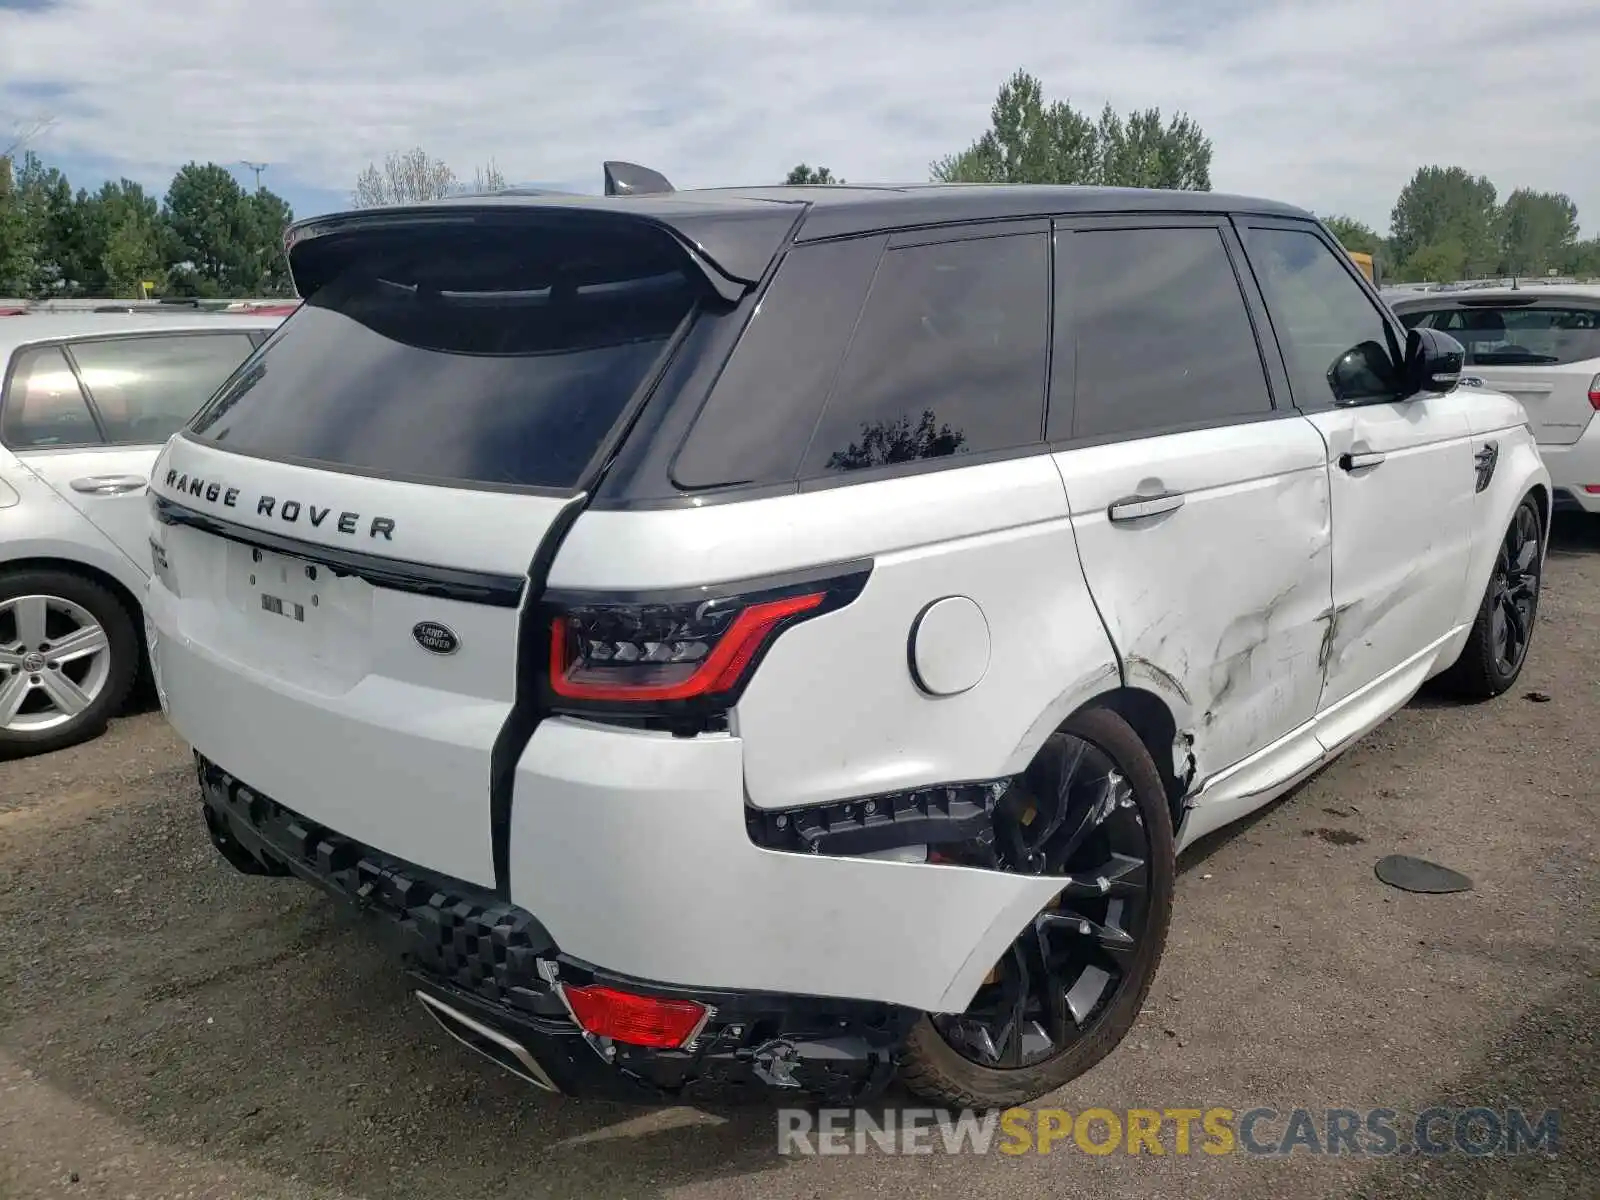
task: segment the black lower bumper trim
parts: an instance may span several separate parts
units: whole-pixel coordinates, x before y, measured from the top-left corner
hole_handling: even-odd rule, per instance
[[[526,1078],[531,1074],[506,1042],[525,1050],[549,1082],[563,1093],[646,1103],[723,1103],[787,1097],[800,1101],[854,1103],[874,1096],[890,1082],[900,1048],[920,1014],[910,1009],[875,1002],[669,985],[634,979],[566,956],[535,917],[487,889],[429,872],[324,828],[254,790],[197,754],[206,823],[218,850],[235,866],[254,873],[292,874],[366,910],[396,941],[415,988],[438,1002],[429,1009],[435,1019],[455,1013],[472,1024],[441,1022],[454,1037]],[[713,1011],[687,1049],[653,1050],[592,1038],[575,1023],[551,974],[570,986],[604,983],[636,994],[695,998]]]

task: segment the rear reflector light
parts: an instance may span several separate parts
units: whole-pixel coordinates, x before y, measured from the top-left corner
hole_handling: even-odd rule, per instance
[[[1597,374],[1590,382],[1588,393],[1588,398],[1591,405],[1595,410],[1600,411],[1600,374]]]
[[[657,600],[549,599],[556,611],[551,622],[548,675],[554,709],[654,705],[666,710],[705,709],[730,704],[774,639],[788,626],[850,603],[860,591],[869,568],[861,567],[840,575],[773,588],[716,594],[708,591],[683,600],[682,594]]]
[[[664,999],[637,995],[598,985],[580,987],[564,986],[565,997],[577,1022],[588,1033],[631,1045],[662,1049],[677,1048],[690,1039],[708,1012],[705,1006],[692,1000]]]
[[[1584,486],[1584,491],[1588,494],[1600,495],[1600,484],[1588,484]]]

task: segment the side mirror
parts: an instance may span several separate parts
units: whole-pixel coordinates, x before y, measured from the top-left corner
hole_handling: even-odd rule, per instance
[[[1414,328],[1408,332],[1405,353],[1405,393],[1408,397],[1423,394],[1440,394],[1452,392],[1461,382],[1465,356],[1465,350],[1461,343],[1445,332],[1426,328]]]
[[[1338,403],[1345,405],[1395,401],[1402,392],[1401,381],[1396,378],[1396,370],[1390,349],[1377,341],[1370,340],[1355,345],[1339,356],[1329,368],[1327,378]]]

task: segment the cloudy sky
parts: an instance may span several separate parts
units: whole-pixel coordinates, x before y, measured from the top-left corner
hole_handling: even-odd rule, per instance
[[[1589,235],[1600,227],[1600,0],[752,0],[0,0],[0,135],[37,117],[54,118],[33,147],[84,186],[124,174],[162,190],[175,167],[188,160],[269,162],[264,180],[305,215],[341,206],[360,167],[389,151],[420,144],[465,175],[492,157],[510,180],[596,191],[604,157],[646,162],[682,186],[775,181],[802,159],[857,181],[925,180],[930,159],[961,148],[983,130],[996,88],[1019,65],[1042,78],[1047,94],[1090,110],[1153,106],[1190,111],[1214,140],[1213,185],[1358,217],[1384,230],[1397,191],[1421,163],[1455,164],[1489,176],[1504,194],[1519,186],[1568,192]]]

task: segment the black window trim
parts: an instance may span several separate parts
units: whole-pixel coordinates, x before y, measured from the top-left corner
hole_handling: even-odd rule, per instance
[[[1243,257],[1243,262],[1262,301],[1262,310],[1276,350],[1276,362],[1284,373],[1285,391],[1295,411],[1306,414],[1326,412],[1342,407],[1357,407],[1361,405],[1338,405],[1330,391],[1326,403],[1307,403],[1294,395],[1292,385],[1288,382],[1287,359],[1258,278],[1250,248],[1250,229],[1283,230],[1309,234],[1323,243],[1366,296],[1376,315],[1389,330],[1397,345],[1403,350],[1407,343],[1408,332],[1396,315],[1383,300],[1379,292],[1360,271],[1339,242],[1318,221],[1256,214],[1235,214],[1232,219]],[[1397,400],[1362,400],[1360,404],[1393,403]]]
[[[1053,291],[1055,276],[1055,246],[1049,217],[1030,216],[977,222],[950,223],[942,226],[884,231],[888,235],[856,319],[856,325],[844,350],[800,463],[800,473],[792,490],[801,495],[847,485],[1041,455],[1051,452],[1043,437],[1050,392],[1051,343],[1053,336],[1053,300],[1046,295],[1045,373],[1040,396],[1040,434],[1036,441],[986,451],[950,455],[855,470],[804,475],[804,464],[811,451],[811,445],[833,399],[835,387],[868,306],[877,275],[888,255],[894,250],[1015,236],[1042,236],[1045,240],[1047,263],[1047,290]]]
[[[1283,400],[1290,395],[1287,376],[1254,276],[1247,268],[1243,252],[1229,214],[1169,214],[1123,213],[1056,218],[1052,262],[1062,253],[1059,236],[1083,231],[1194,228],[1216,229],[1222,243],[1246,309],[1270,406],[1269,411],[1209,418],[1159,428],[1077,437],[1070,434],[1076,411],[1076,364],[1074,328],[1075,312],[1057,313],[1051,343],[1065,339],[1071,348],[1064,355],[1058,347],[1055,361],[1069,360],[1074,371],[1071,383],[1064,383],[1066,435],[1047,439],[1049,451],[1056,453],[1300,416],[1298,411]],[[1051,377],[1046,431],[1053,427],[1058,397],[1056,375]]]

